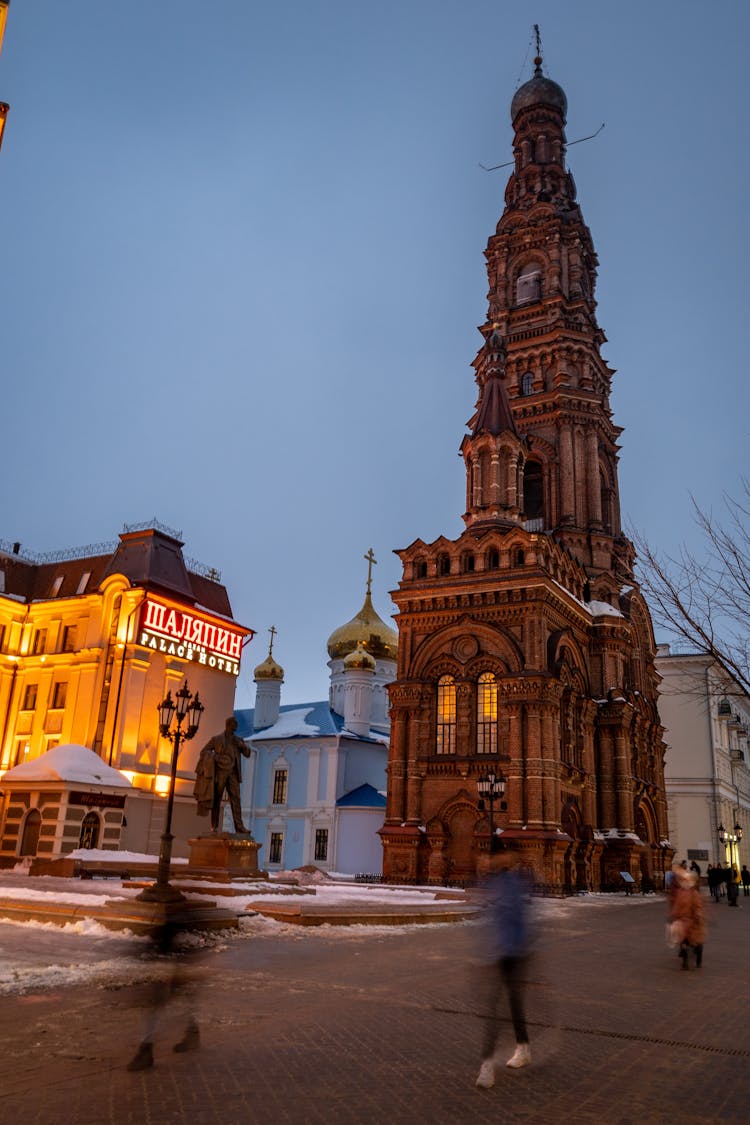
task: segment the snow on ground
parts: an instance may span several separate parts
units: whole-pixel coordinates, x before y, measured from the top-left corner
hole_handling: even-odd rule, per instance
[[[149,940],[126,932],[108,930],[93,920],[85,918],[60,926],[49,923],[0,921],[0,994],[36,992],[71,986],[118,987],[148,978],[157,970],[142,959]],[[239,929],[193,937],[208,951],[218,952],[236,942],[278,940],[353,944],[376,937],[385,941],[411,932],[419,935],[418,940],[425,942],[440,923],[389,926],[362,924],[351,926],[326,925],[310,927],[281,922],[258,915],[242,915]],[[106,895],[101,895],[101,883],[54,877],[28,877],[16,873],[0,872],[0,897],[85,904],[135,896],[139,888],[123,888],[120,880],[108,880]],[[315,897],[323,903],[410,904],[436,902],[436,888],[405,887],[394,889],[376,884],[315,883]],[[663,902],[660,897],[590,894],[567,899],[535,899],[540,928],[579,916],[582,923],[588,911],[606,909],[636,909]],[[259,898],[257,882],[232,885],[248,893],[233,897],[216,896],[217,903],[240,911]],[[286,884],[262,883],[263,901],[290,888]],[[452,924],[479,928],[482,920],[476,919]]]
[[[157,864],[159,859],[158,855],[117,850],[79,848],[67,854],[64,858],[87,860],[91,862],[105,861],[111,863],[116,862],[124,866],[129,863],[148,863]],[[171,857],[171,865],[186,864],[190,861],[186,858],[179,858]]]

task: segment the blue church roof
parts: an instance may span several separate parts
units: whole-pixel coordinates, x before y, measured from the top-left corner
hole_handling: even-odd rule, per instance
[[[331,710],[328,700],[306,703],[284,704],[280,708],[278,721],[273,726],[256,730],[254,724],[254,708],[234,710],[234,714],[238,723],[237,736],[244,739],[251,737],[288,740],[293,738],[322,737],[340,734],[344,729],[344,721],[342,716]],[[374,742],[386,742],[385,736],[369,738],[355,735],[347,732],[348,736],[359,741]]]
[[[340,808],[352,807],[385,808],[386,804],[385,796],[379,792],[368,782],[343,795],[336,802],[336,806]]]

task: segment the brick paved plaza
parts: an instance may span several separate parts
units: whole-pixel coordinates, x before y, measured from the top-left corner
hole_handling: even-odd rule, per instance
[[[251,921],[254,933],[227,939],[207,956],[200,1008],[203,1047],[181,1056],[170,1050],[181,1028],[165,1026],[156,1041],[156,1068],[133,1075],[124,1069],[140,1037],[143,989],[121,979],[116,962],[101,983],[3,996],[1,1122],[78,1123],[231,1123],[584,1122],[615,1123],[746,1121],[750,1115],[750,1038],[747,979],[750,900],[740,899],[741,911],[705,898],[710,927],[703,969],[685,974],[664,943],[664,902],[654,898],[602,898],[540,903],[541,935],[527,993],[534,1065],[518,1072],[499,1067],[494,1090],[476,1090],[482,1012],[481,979],[475,966],[476,926],[467,923],[393,930],[303,929]],[[503,1022],[500,1039],[511,1048],[511,1026]],[[27,930],[30,950],[38,931]]]

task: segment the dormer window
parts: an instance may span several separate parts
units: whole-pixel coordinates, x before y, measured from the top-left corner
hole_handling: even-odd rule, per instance
[[[539,300],[541,296],[541,271],[537,263],[529,263],[522,271],[517,280],[516,287],[516,303],[519,305]]]
[[[57,575],[52,584],[50,592],[50,597],[53,598],[58,596],[60,592],[63,583],[64,577],[63,575]]]

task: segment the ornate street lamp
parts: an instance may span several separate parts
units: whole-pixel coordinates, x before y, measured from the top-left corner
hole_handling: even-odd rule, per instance
[[[478,777],[477,786],[479,795],[483,802],[487,801],[489,805],[490,855],[494,850],[495,839],[494,834],[494,802],[504,796],[506,784],[506,780],[502,772],[498,776],[492,769]]]
[[[183,687],[176,692],[173,700],[170,690],[162,702],[158,705],[160,734],[173,742],[165,830],[161,837],[157,881],[146,888],[136,897],[141,901],[149,902],[172,903],[186,901],[181,892],[170,885],[169,879],[173,836],[171,830],[177,764],[181,742],[191,740],[197,732],[204,707],[199,698],[199,693],[191,694],[186,680]],[[173,721],[176,717],[176,724],[173,729]]]

